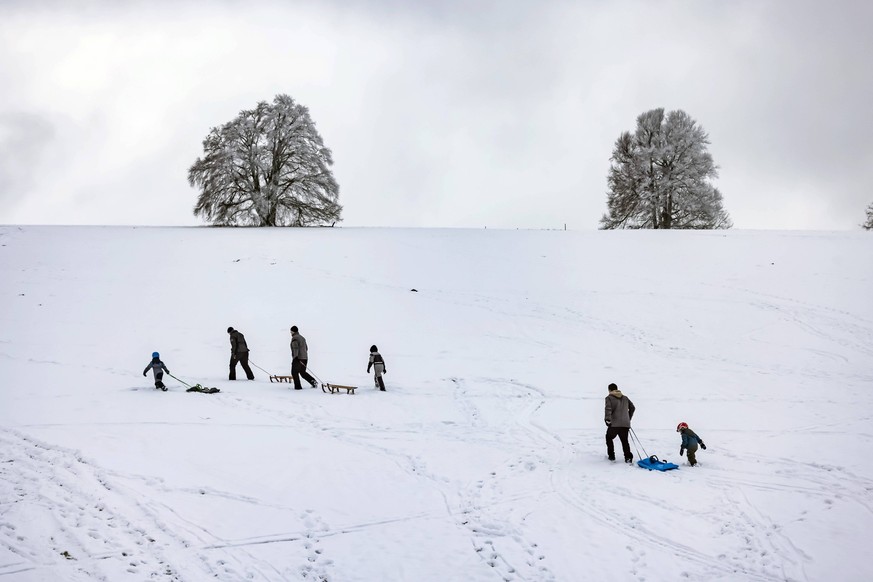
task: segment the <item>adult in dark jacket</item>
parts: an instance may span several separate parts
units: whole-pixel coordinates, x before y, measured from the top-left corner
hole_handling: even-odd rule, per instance
[[[308,359],[308,346],[305,338],[299,334],[297,326],[292,326],[290,329],[292,337],[290,345],[292,356],[292,375],[296,391],[302,389],[300,378],[301,375],[315,389],[318,385],[316,381],[306,370]]]
[[[244,335],[240,332],[232,327],[228,327],[227,332],[229,335],[231,350],[229,369],[229,380],[236,380],[236,363],[240,363],[249,380],[254,380],[254,375],[248,364],[249,352]]]
[[[606,436],[607,452],[609,460],[615,460],[613,440],[617,435],[621,440],[625,463],[633,463],[633,457],[628,439],[628,434],[630,429],[632,417],[635,411],[635,406],[629,398],[621,393],[616,384],[612,383],[608,387],[609,394],[605,399],[605,423],[607,427]]]

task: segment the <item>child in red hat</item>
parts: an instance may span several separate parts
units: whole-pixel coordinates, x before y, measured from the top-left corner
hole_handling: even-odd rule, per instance
[[[704,451],[707,448],[703,441],[694,431],[689,428],[688,424],[684,422],[680,422],[675,430],[681,434],[681,438],[680,457],[687,450],[687,457],[689,465],[693,466],[697,465],[696,454],[699,445]]]

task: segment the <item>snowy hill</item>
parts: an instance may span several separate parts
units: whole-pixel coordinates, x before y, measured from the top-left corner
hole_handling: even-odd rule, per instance
[[[5,227],[0,234],[0,580],[83,580],[577,581],[586,580],[871,580],[873,572],[865,551],[873,524],[873,238],[869,233],[476,231],[466,230]],[[290,373],[289,326],[296,324],[309,343],[311,369],[323,381],[361,386],[354,396],[272,383],[259,368],[254,381],[227,381],[228,325],[245,333],[254,364],[274,374]],[[681,469],[661,474],[605,460],[603,404],[609,382],[616,382],[637,407],[634,428],[646,453],[679,462]],[[221,388],[219,395],[190,394],[172,377],[163,393],[141,374],[155,349],[178,379]],[[678,421],[688,422],[709,445],[693,469],[679,455]],[[369,345],[378,344],[387,364],[387,393],[375,391],[366,369]]]

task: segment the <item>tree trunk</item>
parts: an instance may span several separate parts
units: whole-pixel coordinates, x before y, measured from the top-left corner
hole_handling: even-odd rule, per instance
[[[661,221],[664,229],[672,229],[672,222],[673,200],[672,194],[668,193],[666,196],[664,209],[663,214]]]

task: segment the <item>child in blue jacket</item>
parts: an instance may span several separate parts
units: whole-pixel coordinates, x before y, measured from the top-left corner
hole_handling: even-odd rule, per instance
[[[169,370],[161,360],[158,352],[153,352],[152,357],[152,361],[145,367],[143,374],[144,378],[150,368],[153,372],[155,381],[155,388],[167,391],[167,387],[162,382],[163,373],[171,374]]]
[[[690,466],[695,466],[697,463],[695,455],[698,449],[698,444],[704,451],[707,448],[703,441],[694,431],[690,429],[687,423],[680,422],[676,429],[681,435],[680,457],[687,449],[687,458]]]

